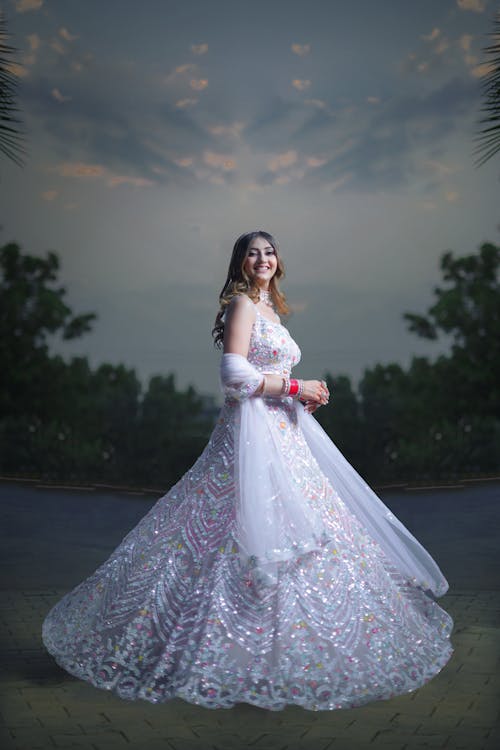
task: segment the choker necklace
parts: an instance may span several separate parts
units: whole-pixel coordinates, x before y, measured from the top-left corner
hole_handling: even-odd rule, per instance
[[[274,304],[272,298],[271,292],[267,290],[261,290],[263,289],[259,290],[259,300],[267,305],[272,308],[274,308]]]

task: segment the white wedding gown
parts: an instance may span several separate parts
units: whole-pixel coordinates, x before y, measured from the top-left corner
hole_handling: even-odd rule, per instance
[[[293,703],[312,710],[349,708],[415,690],[439,672],[451,656],[451,617],[433,600],[447,591],[447,582],[431,557],[372,491],[301,404],[291,399],[252,396],[262,372],[289,373],[301,353],[285,327],[262,316],[257,310],[247,360],[241,357],[241,375],[223,376],[226,400],[207,446],[192,468],[158,501],[97,571],[65,596],[49,612],[43,624],[43,642],[59,664],[71,674],[125,698],[161,702],[176,697],[214,709],[245,702],[275,711]]]

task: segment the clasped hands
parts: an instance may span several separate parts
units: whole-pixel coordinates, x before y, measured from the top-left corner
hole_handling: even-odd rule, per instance
[[[304,381],[304,388],[300,399],[304,406],[305,411],[312,414],[318,407],[328,404],[330,395],[328,388],[325,381],[311,380],[309,381]]]

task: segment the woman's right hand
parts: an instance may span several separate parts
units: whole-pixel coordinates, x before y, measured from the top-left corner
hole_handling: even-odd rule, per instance
[[[304,402],[308,401],[320,405],[325,405],[328,403],[330,394],[325,382],[326,381],[312,380],[303,380],[304,385],[300,400]]]

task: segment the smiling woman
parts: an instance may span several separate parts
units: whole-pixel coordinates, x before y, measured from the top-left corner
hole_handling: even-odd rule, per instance
[[[435,561],[354,470],[310,413],[329,401],[329,391],[322,380],[298,381],[290,376],[302,353],[276,313],[286,314],[287,304],[277,284],[285,272],[276,240],[262,230],[241,235],[235,243],[213,333],[216,343],[223,344],[220,373],[225,402],[207,446],[192,468],[155,505],[92,576],[69,593],[48,613],[43,626],[44,644],[63,668],[98,687],[114,691],[122,698],[163,702],[176,697],[210,708],[228,708],[241,701],[275,711],[293,703],[314,711],[348,708],[415,690],[438,673],[450,658],[452,619],[433,599],[447,591],[447,583]]]

